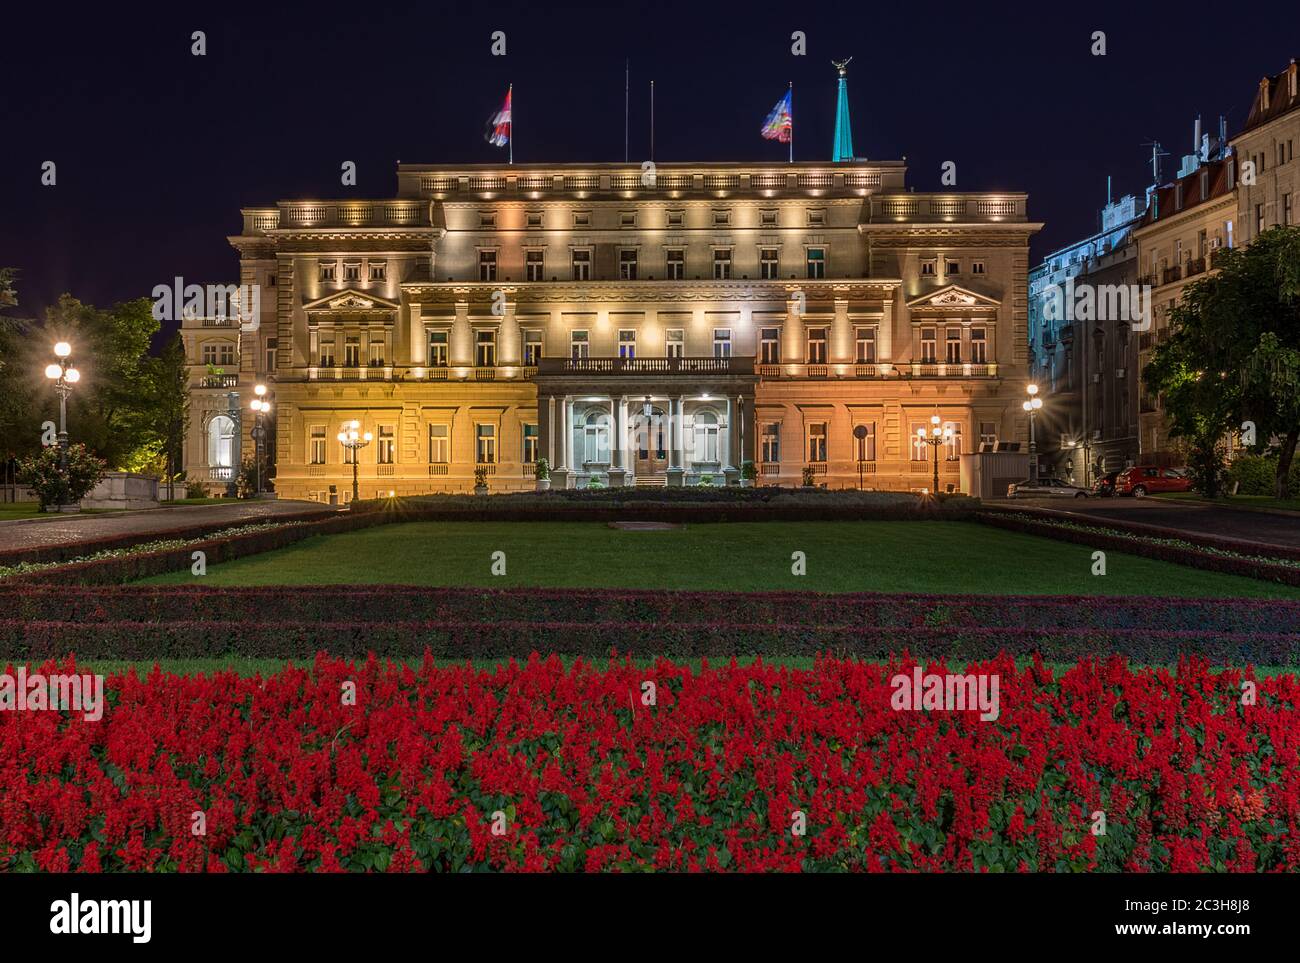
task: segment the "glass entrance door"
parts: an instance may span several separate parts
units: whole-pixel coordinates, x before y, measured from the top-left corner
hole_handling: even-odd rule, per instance
[[[668,466],[669,427],[666,413],[660,408],[652,406],[648,419],[643,412],[637,416],[635,426],[636,476],[642,476],[665,473]]]

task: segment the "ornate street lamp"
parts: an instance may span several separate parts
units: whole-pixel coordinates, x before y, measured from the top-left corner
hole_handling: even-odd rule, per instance
[[[60,450],[59,459],[60,469],[66,473],[69,443],[66,428],[66,402],[74,384],[78,383],[80,376],[79,371],[71,365],[70,357],[72,349],[69,343],[61,341],[54,345],[54,352],[59,361],[45,367],[45,374],[48,379],[55,381],[55,388],[60,400],[60,412],[58,442]]]
[[[940,427],[941,418],[937,415],[933,415],[930,420],[931,426],[929,432],[922,426],[917,429],[917,438],[931,447],[933,454],[933,493],[937,496],[939,488],[938,451],[941,445],[951,441],[953,434],[951,427]]]
[[[360,433],[360,422],[354,420],[345,424],[343,430],[339,432],[337,438],[342,445],[350,451],[353,468],[353,502],[359,501],[358,473],[359,450],[365,447],[372,441],[373,437],[371,432]]]
[[[1031,383],[1025,388],[1029,398],[1022,404],[1022,408],[1028,413],[1030,432],[1029,450],[1030,460],[1030,481],[1038,481],[1038,466],[1036,450],[1035,425],[1035,414],[1043,405],[1042,399],[1038,397],[1038,385]]]
[[[250,404],[250,408],[255,414],[255,424],[251,432],[255,445],[256,495],[262,494],[262,476],[263,444],[266,434],[266,430],[263,423],[263,416],[269,414],[272,405],[262,397],[268,392],[266,386],[260,383],[255,386],[254,391],[256,396]]]

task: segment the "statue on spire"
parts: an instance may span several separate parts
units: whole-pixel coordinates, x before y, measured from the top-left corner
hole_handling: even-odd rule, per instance
[[[841,61],[832,61],[832,65],[838,70],[838,87],[832,162],[850,161],[854,160],[847,89],[847,66],[853,60],[851,56]]]

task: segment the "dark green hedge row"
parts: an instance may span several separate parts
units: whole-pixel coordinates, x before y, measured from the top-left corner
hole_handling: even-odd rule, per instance
[[[386,657],[417,658],[427,651],[439,658],[525,658],[536,652],[604,658],[614,652],[635,656],[701,657],[834,655],[879,658],[907,651],[915,656],[942,657],[954,662],[991,658],[1001,652],[1020,657],[1037,654],[1048,661],[1063,662],[1113,653],[1144,663],[1175,663],[1180,655],[1200,655],[1217,664],[1294,665],[1300,663],[1300,638],[1293,634],[1103,629],[813,627],[792,625],[528,622],[441,623],[431,622],[356,623],[238,622],[93,623],[0,621],[0,658],[38,661],[73,654],[79,659],[141,660],[230,656],[310,659],[318,652],[358,658],[373,652]]]
[[[754,593],[520,588],[501,589],[399,586],[305,586],[211,587],[196,585],[160,587],[146,586],[83,587],[40,585],[0,587],[0,612],[10,619],[42,620],[53,617],[65,622],[264,621],[268,616],[283,622],[327,623],[345,615],[349,622],[378,623],[391,621],[470,622],[724,623],[739,616],[750,625],[1011,628],[1078,628],[1187,630],[1300,634],[1300,601],[1256,599],[1197,599],[1137,597],[941,595],[856,593],[830,594],[791,591]]]
[[[1266,561],[1220,554],[1207,547],[1191,547],[1144,540],[1151,537],[1191,540],[1186,534],[1174,531],[1158,536],[1134,529],[1129,536],[1115,524],[1101,523],[1096,526],[1115,529],[1115,534],[1077,530],[1049,519],[1026,519],[999,512],[980,512],[975,517],[979,522],[1008,530],[1070,542],[1104,550],[1120,552],[1210,571],[1300,586],[1300,567],[1271,563]],[[1259,553],[1272,553],[1272,547],[1249,543],[1238,543],[1239,549]],[[1086,524],[1093,525],[1091,518]]]

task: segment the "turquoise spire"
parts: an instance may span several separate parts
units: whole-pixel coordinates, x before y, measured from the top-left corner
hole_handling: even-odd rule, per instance
[[[832,61],[838,72],[838,88],[832,162],[850,161],[854,159],[847,89],[846,68],[852,57],[839,62]]]

